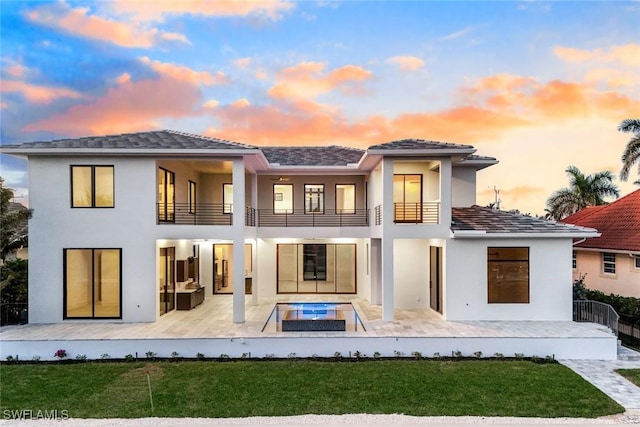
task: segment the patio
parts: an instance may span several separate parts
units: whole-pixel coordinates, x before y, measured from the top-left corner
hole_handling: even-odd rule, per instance
[[[616,338],[607,328],[597,324],[555,321],[493,321],[451,322],[443,320],[432,310],[396,310],[394,322],[382,322],[381,306],[374,306],[363,300],[333,295],[294,295],[275,298],[260,298],[257,305],[251,304],[251,297],[247,297],[245,324],[232,323],[232,295],[207,296],[204,303],[191,311],[172,311],[153,323],[81,322],[66,322],[62,324],[34,324],[1,327],[0,332],[0,357],[19,355],[21,360],[38,356],[45,360],[59,348],[67,348],[71,358],[84,353],[90,358],[97,358],[106,353],[116,357],[137,353],[141,357],[150,350],[162,357],[168,357],[174,350],[183,356],[192,357],[199,352],[211,357],[227,354],[234,357],[251,354],[255,357],[270,355],[277,357],[318,355],[331,357],[336,351],[345,355],[357,351],[370,355],[378,351],[382,356],[406,355],[417,352],[429,357],[436,353],[446,356],[458,351],[467,356],[480,352],[486,357],[499,353],[509,356],[519,353],[529,356],[553,356],[557,358],[597,359],[616,359]],[[261,332],[276,302],[288,301],[352,302],[367,330],[357,332]]]

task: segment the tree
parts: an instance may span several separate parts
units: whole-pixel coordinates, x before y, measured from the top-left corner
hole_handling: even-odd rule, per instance
[[[625,119],[618,125],[618,130],[627,133],[632,133],[632,136],[627,145],[624,151],[621,159],[623,164],[623,166],[620,172],[620,179],[623,181],[627,181],[629,177],[629,173],[634,163],[638,162],[638,173],[640,176],[640,119]],[[640,182],[636,180],[636,184]]]
[[[586,176],[575,166],[569,166],[566,171],[570,177],[570,184],[569,188],[565,188],[557,191],[552,194],[547,201],[547,215],[552,219],[559,220],[589,206],[593,206],[602,205],[607,203],[603,198],[608,196],[619,197],[619,191],[617,187],[613,182],[614,176],[610,171],[597,172],[593,174]]]
[[[0,176],[0,258],[3,262],[6,257],[11,251],[16,250],[25,245],[28,237],[25,224],[32,214],[32,210],[11,203],[11,200],[14,196],[14,191],[10,188],[4,187],[4,179]]]

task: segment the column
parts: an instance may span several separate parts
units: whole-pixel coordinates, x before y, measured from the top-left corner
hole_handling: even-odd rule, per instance
[[[233,159],[232,181],[233,183],[233,221],[232,225],[233,245],[233,323],[244,323],[245,319],[245,263],[244,246],[245,240],[244,236],[245,224],[245,176],[244,163],[242,158]]]
[[[382,239],[381,243],[382,251],[381,263],[382,267],[382,321],[393,321],[394,317],[394,291],[393,246],[394,216],[393,193],[393,171],[394,163],[392,159],[384,158],[382,164],[382,206],[383,210]]]

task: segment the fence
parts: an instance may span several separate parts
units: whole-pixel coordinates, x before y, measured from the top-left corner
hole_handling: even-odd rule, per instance
[[[618,326],[619,316],[610,305],[596,301],[586,300],[581,300],[579,301],[574,301],[573,308],[573,320],[577,322],[591,322],[600,324],[609,327],[616,336],[618,335]]]

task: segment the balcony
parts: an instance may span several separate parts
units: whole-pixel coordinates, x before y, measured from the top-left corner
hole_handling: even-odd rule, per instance
[[[157,203],[157,224],[164,224],[191,225],[232,225],[233,221],[233,205],[229,204],[215,203],[199,203],[192,205],[185,203],[166,204],[162,203]],[[255,226],[255,209],[250,207],[245,207],[245,225],[251,226]]]
[[[394,223],[433,224],[438,224],[440,220],[440,202],[424,202],[422,203],[394,203]],[[382,225],[382,205],[375,206],[375,225]]]
[[[276,213],[271,209],[258,209],[258,225],[261,227],[356,227],[369,225],[369,209],[360,209],[345,211],[325,209],[324,213],[318,212],[305,212],[304,209],[297,209],[281,213]]]

